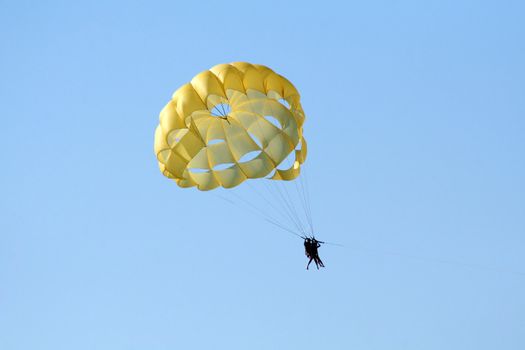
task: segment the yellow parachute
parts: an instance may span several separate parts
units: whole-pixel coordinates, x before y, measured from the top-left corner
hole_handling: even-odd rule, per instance
[[[228,64],[220,64],[195,76],[191,82],[180,87],[173,95],[172,99],[160,113],[160,122],[156,130],[154,148],[162,175],[175,180],[180,187],[190,187],[195,186],[200,190],[210,190],[220,186],[227,188],[235,187],[247,179],[266,178],[277,180],[292,180],[299,176],[301,164],[305,161],[307,149],[303,134],[303,125],[305,118],[300,102],[300,95],[296,89],[287,79],[264,66],[242,62]],[[293,164],[288,169],[280,169],[280,163],[294,156]]]

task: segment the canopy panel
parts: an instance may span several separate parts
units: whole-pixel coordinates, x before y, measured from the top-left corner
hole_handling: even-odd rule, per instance
[[[230,64],[221,64],[198,74],[188,83],[179,88],[160,114],[160,122],[156,129],[154,148],[162,174],[175,181],[180,187],[196,187],[200,190],[210,190],[220,186],[227,188],[235,187],[248,179],[268,177],[275,180],[292,180],[299,176],[301,166],[306,158],[306,142],[303,136],[304,113],[300,104],[300,95],[291,82],[267,67],[243,62],[235,62]],[[288,169],[275,169],[292,154],[296,159]],[[251,158],[248,154],[257,155]]]

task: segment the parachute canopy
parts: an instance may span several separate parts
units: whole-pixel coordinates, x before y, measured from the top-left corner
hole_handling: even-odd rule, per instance
[[[292,180],[299,176],[300,168],[306,157],[306,143],[303,136],[303,125],[305,118],[300,102],[300,95],[294,86],[287,79],[264,66],[242,62],[236,62],[229,64],[220,64],[195,76],[191,82],[180,87],[173,95],[171,100],[160,113],[160,122],[156,130],[154,148],[162,175],[175,180],[180,187],[190,187],[195,186],[200,190],[210,190],[218,187],[233,188],[248,179],[265,178],[276,180]],[[287,167],[281,168],[285,162]]]

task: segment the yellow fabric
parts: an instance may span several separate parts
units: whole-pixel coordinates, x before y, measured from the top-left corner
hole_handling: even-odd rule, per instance
[[[237,62],[229,64],[220,64],[195,76],[191,81],[178,89],[160,114],[160,122],[156,129],[154,147],[162,175],[175,180],[180,187],[196,187],[200,190],[210,190],[220,186],[227,188],[235,187],[248,179],[268,177],[275,180],[294,180],[300,173],[300,167],[306,159],[306,142],[303,136],[304,113],[300,104],[300,96],[293,84],[267,67],[243,62]],[[282,169],[279,164],[291,156],[296,157],[290,169]],[[256,157],[245,156],[249,153]]]

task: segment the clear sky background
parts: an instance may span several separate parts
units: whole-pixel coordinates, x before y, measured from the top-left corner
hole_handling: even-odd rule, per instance
[[[439,1],[295,2],[274,1],[160,2],[92,2],[0,1],[0,350],[176,349],[491,349],[525,349],[525,30],[523,1]],[[346,245],[320,248],[327,269],[306,271],[302,241],[219,199],[192,189],[181,189],[160,174],[153,151],[153,138],[159,112],[177,88],[211,65],[243,60],[263,64],[288,77],[299,88],[307,118],[305,134],[309,143],[308,171],[314,222],[319,238]]]

